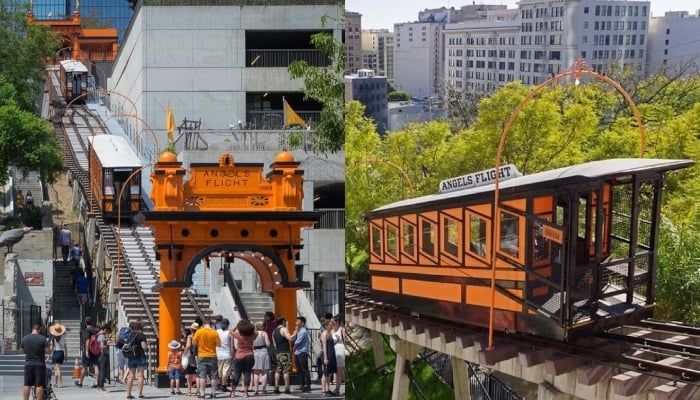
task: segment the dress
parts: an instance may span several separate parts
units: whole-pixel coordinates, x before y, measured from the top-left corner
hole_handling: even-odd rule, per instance
[[[254,352],[254,356],[255,362],[253,368],[255,370],[270,370],[270,361],[268,352],[267,347],[265,343],[265,333],[262,331],[260,331],[253,344]]]
[[[344,340],[343,335],[344,327],[339,327],[333,332],[332,336],[335,343],[334,348],[336,356],[337,367],[345,367],[345,351]]]

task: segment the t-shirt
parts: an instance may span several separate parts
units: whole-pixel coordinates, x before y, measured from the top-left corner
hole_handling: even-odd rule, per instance
[[[227,330],[220,329],[216,331],[220,338],[220,345],[216,349],[216,353],[217,359],[222,360],[229,359],[232,357],[231,346],[231,339],[229,335],[229,331]]]
[[[71,231],[66,228],[62,228],[60,232],[59,239],[60,237],[60,242],[62,246],[70,246],[71,244]]]
[[[47,338],[39,334],[31,334],[24,336],[21,342],[21,349],[23,349],[25,354],[25,366],[41,366],[45,365],[46,349],[50,346]]]
[[[89,281],[87,277],[83,276],[79,276],[76,280],[76,289],[77,293],[83,294],[87,294],[89,290]]]
[[[247,356],[253,354],[253,344],[257,336],[254,334],[249,336],[245,336],[241,335],[239,331],[235,331],[233,335],[238,340],[238,344],[236,354],[236,359],[242,359]]]
[[[142,344],[143,342],[147,342],[147,339],[145,335],[141,332],[132,332],[133,336],[134,335],[133,339],[133,343],[135,347],[135,353],[136,357],[140,357],[145,356],[145,352],[143,348],[142,349]],[[130,338],[126,340],[126,342],[130,342]]]
[[[79,260],[82,252],[81,248],[79,246],[75,246],[71,248],[71,259],[76,261]]]
[[[217,331],[208,326],[199,329],[194,333],[193,342],[197,344],[198,351],[197,356],[200,358],[216,358],[216,347],[221,345],[221,340]]]

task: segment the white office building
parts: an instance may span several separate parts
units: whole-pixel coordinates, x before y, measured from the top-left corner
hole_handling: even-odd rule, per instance
[[[481,19],[446,25],[444,30],[446,59],[445,64],[446,83],[457,89],[472,89],[482,92],[490,92],[509,81],[520,80],[525,84],[539,84],[571,67],[581,57],[592,69],[605,73],[614,63],[632,67],[642,75],[645,70],[645,51],[647,44],[649,20],[649,1],[606,1],[584,0],[572,1],[550,0],[520,0],[518,9],[506,10],[500,9],[487,11]]]
[[[647,55],[647,71],[652,74],[662,68],[671,76],[676,74],[695,75],[700,71],[700,25],[700,10],[696,10],[693,16],[686,11],[667,12],[663,17],[651,17]]]

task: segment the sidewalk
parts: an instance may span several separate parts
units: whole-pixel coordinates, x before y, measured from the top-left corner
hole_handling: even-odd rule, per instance
[[[93,388],[89,388],[95,383],[93,378],[85,378],[83,388],[75,386],[72,379],[64,379],[64,388],[54,388],[57,400],[126,400],[126,385],[112,383],[105,386],[108,393],[99,393]],[[292,394],[288,395],[282,394],[278,395],[272,394],[273,387],[268,386],[268,394],[255,396],[250,392],[250,398],[261,399],[312,399],[316,398],[335,399],[342,399],[343,395],[336,397],[325,396],[321,391],[320,384],[312,384],[312,393],[302,393],[295,390],[292,385]],[[0,376],[0,400],[15,400],[22,399],[23,378],[19,376]],[[197,396],[177,395],[170,395],[170,389],[163,388],[159,389],[152,386],[144,385],[143,394],[147,399],[179,399],[196,400]],[[223,399],[229,398],[230,392],[216,392],[216,398]],[[137,397],[136,382],[133,383],[132,396]],[[242,392],[237,391],[234,398],[243,398]],[[344,384],[341,388],[341,392],[344,393]],[[212,393],[208,387],[207,394]],[[186,387],[183,392],[186,393]],[[46,396],[45,400],[49,400]]]

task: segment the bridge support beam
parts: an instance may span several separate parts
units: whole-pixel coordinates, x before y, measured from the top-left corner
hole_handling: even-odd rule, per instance
[[[384,349],[384,342],[381,334],[377,331],[372,330],[371,333],[372,345],[374,358],[375,368],[377,369],[382,368],[383,371],[386,363]]]
[[[464,360],[454,357],[450,357],[453,374],[454,396],[455,400],[471,400],[470,387],[470,381],[468,378],[468,370],[466,362]]]
[[[409,369],[411,363],[419,353],[421,346],[415,344],[404,340],[395,335],[391,335],[391,346],[396,352],[396,362],[392,394],[392,400],[403,400],[408,398],[410,378],[410,373]]]

